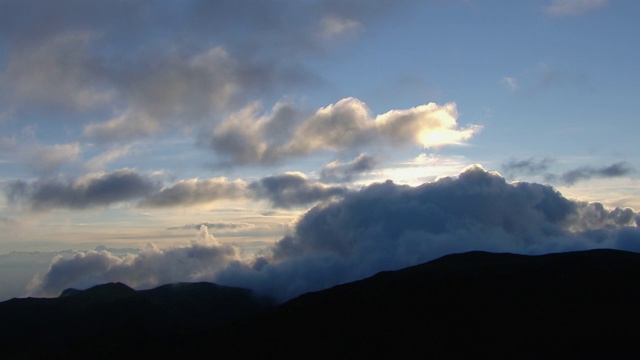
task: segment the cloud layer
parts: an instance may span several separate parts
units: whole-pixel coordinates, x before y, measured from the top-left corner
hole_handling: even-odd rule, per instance
[[[11,181],[4,185],[4,190],[9,203],[34,211],[47,211],[59,209],[68,209],[77,210],[91,208],[99,208],[127,202],[143,208],[184,208],[210,205],[215,202],[260,200],[268,202],[275,208],[289,208],[311,204],[342,196],[350,191],[345,186],[334,186],[311,180],[301,173],[293,172],[265,177],[253,182],[248,182],[240,179],[230,180],[223,177],[204,179],[187,179],[163,188],[159,181],[150,176],[139,173],[131,169],[122,169],[107,173],[103,172],[93,173],[74,179],[60,177],[46,178],[34,181]]]
[[[239,259],[236,250],[211,240],[204,245],[196,241],[191,246],[152,251],[124,259],[111,256],[108,252],[88,252],[70,259],[60,259],[53,263],[48,273],[34,281],[33,293],[54,295],[69,286],[85,286],[101,281],[121,281],[136,286],[149,286],[168,281],[207,280],[227,285],[247,287],[283,300],[303,293],[362,278],[384,270],[396,269],[424,262],[449,253],[476,250],[532,254],[606,247],[640,251],[640,215],[629,209],[606,209],[601,204],[577,202],[565,198],[550,186],[522,182],[509,184],[498,174],[474,166],[468,168],[456,178],[445,178],[416,187],[397,185],[389,181],[368,186],[359,191],[345,194],[342,200],[316,206],[299,219],[293,231],[273,245],[268,254],[252,259]],[[210,239],[206,226],[201,226],[199,238]],[[174,266],[184,260],[190,266]]]

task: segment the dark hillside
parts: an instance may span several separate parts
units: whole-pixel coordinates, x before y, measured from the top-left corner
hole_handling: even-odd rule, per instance
[[[4,324],[1,336],[4,353],[19,357],[112,358],[123,355],[195,358],[206,354],[225,358],[270,357],[284,356],[338,358],[366,356],[476,358],[508,356],[514,358],[565,355],[634,356],[639,354],[640,318],[640,254],[613,250],[593,250],[535,256],[473,252],[446,256],[425,264],[397,271],[380,273],[370,278],[302,296],[275,307],[266,299],[253,297],[248,290],[224,287],[208,283],[167,285],[151,290],[135,291],[122,284],[105,284],[85,291],[69,290],[57,299],[15,299],[0,303],[0,315]]]

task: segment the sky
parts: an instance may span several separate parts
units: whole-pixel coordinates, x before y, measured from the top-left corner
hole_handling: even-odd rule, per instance
[[[302,293],[424,262],[451,252],[482,250],[535,254],[606,247],[640,251],[640,206],[639,157],[640,49],[637,45],[639,2],[630,0],[458,0],[160,1],[0,0],[0,300],[18,296],[56,296],[67,287],[83,288],[107,281],[121,281],[139,289],[177,281],[210,281],[244,287],[285,300]]]

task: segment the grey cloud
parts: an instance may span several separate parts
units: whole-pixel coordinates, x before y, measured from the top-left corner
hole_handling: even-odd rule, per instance
[[[47,41],[41,41],[20,47],[9,54],[6,67],[0,74],[0,92],[3,96],[3,101],[7,107],[29,107],[35,104],[45,111],[63,111],[67,113],[72,113],[89,110],[106,103],[109,99],[109,93],[102,90],[100,86],[103,81],[101,74],[104,70],[98,60],[92,57],[88,49],[92,36],[89,32],[65,33]]]
[[[237,249],[229,245],[220,244],[213,236],[208,233],[206,227],[201,227],[198,237],[189,245],[164,249],[160,249],[152,245],[136,254],[129,254],[122,256],[117,256],[107,250],[80,252],[67,259],[60,257],[54,260],[46,274],[34,278],[30,283],[29,292],[31,296],[58,296],[62,290],[71,287],[83,289],[100,283],[120,281],[138,288],[146,288],[166,283],[185,281],[196,281],[205,274],[210,274],[218,271],[232,261],[237,260]]]
[[[312,114],[304,116],[304,112],[296,109],[289,103],[278,103],[270,114],[259,116],[257,104],[251,105],[227,118],[213,130],[209,137],[203,137],[202,142],[210,147],[229,164],[270,164],[287,158],[303,156],[311,153],[323,151],[340,152],[351,152],[364,149],[372,144],[394,146],[420,145],[426,147],[438,147],[464,143],[482,128],[474,125],[461,129],[457,123],[457,114],[455,104],[439,105],[432,103],[408,109],[394,110],[372,117],[366,103],[354,98],[346,98],[319,109]],[[287,129],[284,131],[273,131],[276,129]]]
[[[334,197],[345,195],[348,191],[347,188],[330,186],[317,182],[309,181],[302,173],[286,173],[281,175],[265,177],[256,182],[252,183],[249,187],[253,190],[255,198],[268,199],[275,207],[288,208],[296,206],[306,205],[315,202],[327,200]]]
[[[380,271],[395,269],[417,264],[449,253],[476,250],[533,254],[604,247],[628,249],[640,248],[639,215],[630,209],[607,210],[600,204],[590,204],[568,200],[549,186],[533,183],[508,184],[501,176],[472,166],[455,178],[446,178],[416,187],[396,185],[389,181],[373,185],[347,195],[341,201],[311,209],[297,223],[294,232],[282,238],[272,249],[272,256],[259,259],[251,264],[234,263],[215,276],[217,282],[245,286],[286,299],[304,292],[315,290],[368,276]]]
[[[342,163],[338,161],[334,161],[324,166],[320,172],[320,180],[326,182],[350,182],[356,176],[374,169],[376,165],[376,159],[365,154],[361,154],[350,162],[346,163]]]
[[[608,166],[600,167],[596,167],[586,166],[568,171],[559,175],[549,174],[547,176],[547,181],[559,181],[568,185],[572,185],[580,181],[585,181],[594,178],[609,178],[627,176],[635,171],[627,162],[619,162]]]
[[[347,193],[347,189],[342,187],[334,187],[318,182],[311,181],[301,173],[287,173],[283,174],[265,177],[257,181],[249,183],[242,180],[229,180],[225,178],[201,179],[184,180],[177,183],[145,198],[138,205],[142,207],[181,207],[202,205],[218,201],[233,200],[245,201],[253,199],[270,201],[273,207],[289,208],[326,200]]]
[[[151,179],[137,173],[133,170],[127,169],[123,169],[108,173],[91,174],[75,180],[60,178],[45,178],[33,182],[21,181],[10,182],[6,185],[5,192],[10,203],[26,205],[30,210],[43,211],[59,208],[78,209],[107,206],[116,203],[135,200],[151,194],[158,189],[159,184]]]
[[[556,161],[550,158],[545,158],[538,160],[531,158],[524,160],[510,159],[502,164],[502,169],[506,174],[513,175],[538,175],[543,173],[547,171],[551,164],[552,164]]]
[[[81,150],[80,146],[77,142],[72,144],[62,144],[47,146],[37,146],[28,151],[31,153],[29,161],[38,172],[42,174],[49,174],[61,167],[61,166],[75,162],[79,157]]]
[[[602,204],[571,201],[549,186],[524,182],[509,184],[500,175],[472,165],[455,178],[449,177],[415,187],[395,184],[389,181],[368,186],[360,190],[345,194],[341,200],[313,207],[299,219],[292,232],[282,238],[261,256],[251,259],[238,258],[236,249],[211,242],[207,248],[190,246],[159,251],[152,249],[126,259],[116,259],[106,253],[90,253],[65,261],[55,262],[47,274],[37,279],[35,290],[52,294],[66,287],[78,284],[93,284],[103,281],[123,281],[135,286],[149,285],[163,281],[207,280],[227,285],[244,287],[285,300],[303,293],[370,276],[380,271],[396,269],[421,263],[449,253],[477,250],[531,254],[598,248],[640,249],[640,215],[629,209],[606,209]],[[208,238],[207,227],[201,226],[200,237]]]
[[[193,0],[182,2],[179,7],[169,4],[158,5],[138,0],[122,2],[93,4],[75,0],[64,0],[44,3],[26,0],[6,3],[0,16],[0,40],[7,55],[4,68],[0,69],[0,92],[2,109],[19,114],[58,111],[65,119],[74,118],[79,122],[87,122],[84,135],[87,139],[100,142],[122,142],[156,134],[171,127],[184,124],[202,126],[221,115],[237,108],[255,95],[262,95],[278,88],[321,82],[320,76],[303,67],[300,56],[318,56],[334,44],[318,37],[318,32],[327,28],[326,19],[334,19],[332,29],[340,33],[359,27],[395,6],[394,2],[382,1],[336,3],[332,1],[295,2],[211,1]]]
[[[223,177],[203,180],[197,179],[184,180],[177,183],[170,187],[165,188],[141,201],[139,205],[143,207],[168,207],[191,206],[209,203],[214,201],[227,200],[244,199],[248,197],[247,186],[245,182],[241,180],[236,180],[230,181]]]

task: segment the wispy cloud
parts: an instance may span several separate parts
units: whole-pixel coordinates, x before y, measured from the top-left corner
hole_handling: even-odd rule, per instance
[[[342,18],[332,15],[328,15],[323,17],[321,21],[322,28],[321,32],[321,36],[326,38],[330,38],[338,36],[344,36],[348,34],[353,34],[362,29],[362,24],[357,21],[352,20],[347,18]]]
[[[543,173],[547,171],[552,164],[555,163],[555,160],[550,158],[545,158],[538,160],[534,158],[530,158],[525,160],[510,159],[503,163],[501,167],[505,174],[510,176],[522,174],[523,175],[538,175]]]
[[[240,222],[205,222],[174,227],[169,227],[168,230],[199,230],[203,226],[210,230],[218,231],[223,230],[229,230],[234,231],[250,229],[254,227],[254,225],[250,223]]]
[[[519,90],[519,86],[515,78],[511,77],[503,77],[503,80],[502,78],[501,83],[503,83],[507,85],[510,91],[514,92],[518,90]]]
[[[542,175],[546,181],[553,183],[561,183],[567,185],[572,185],[581,181],[586,181],[595,178],[613,178],[626,176],[636,171],[628,162],[618,162],[610,165],[597,167],[598,166],[584,166],[562,172],[560,174],[549,172],[549,168],[557,161],[551,158],[545,158],[538,160],[534,158],[524,160],[510,159],[502,164],[502,169],[506,175],[512,176],[521,175],[531,176]]]
[[[608,4],[609,0],[553,0],[552,3],[545,8],[546,13],[553,16],[574,16],[581,15],[587,12],[603,7]]]
[[[625,162],[620,162],[607,166],[599,167],[585,166],[565,172],[559,175],[553,174],[546,174],[546,180],[553,182],[555,181],[559,181],[567,185],[572,185],[580,181],[585,181],[594,178],[612,178],[626,176],[634,172],[635,169]]]
[[[361,154],[350,162],[344,163],[336,160],[323,166],[320,172],[320,180],[326,182],[351,182],[356,176],[370,171],[375,168],[377,161],[374,157],[365,154]]]

